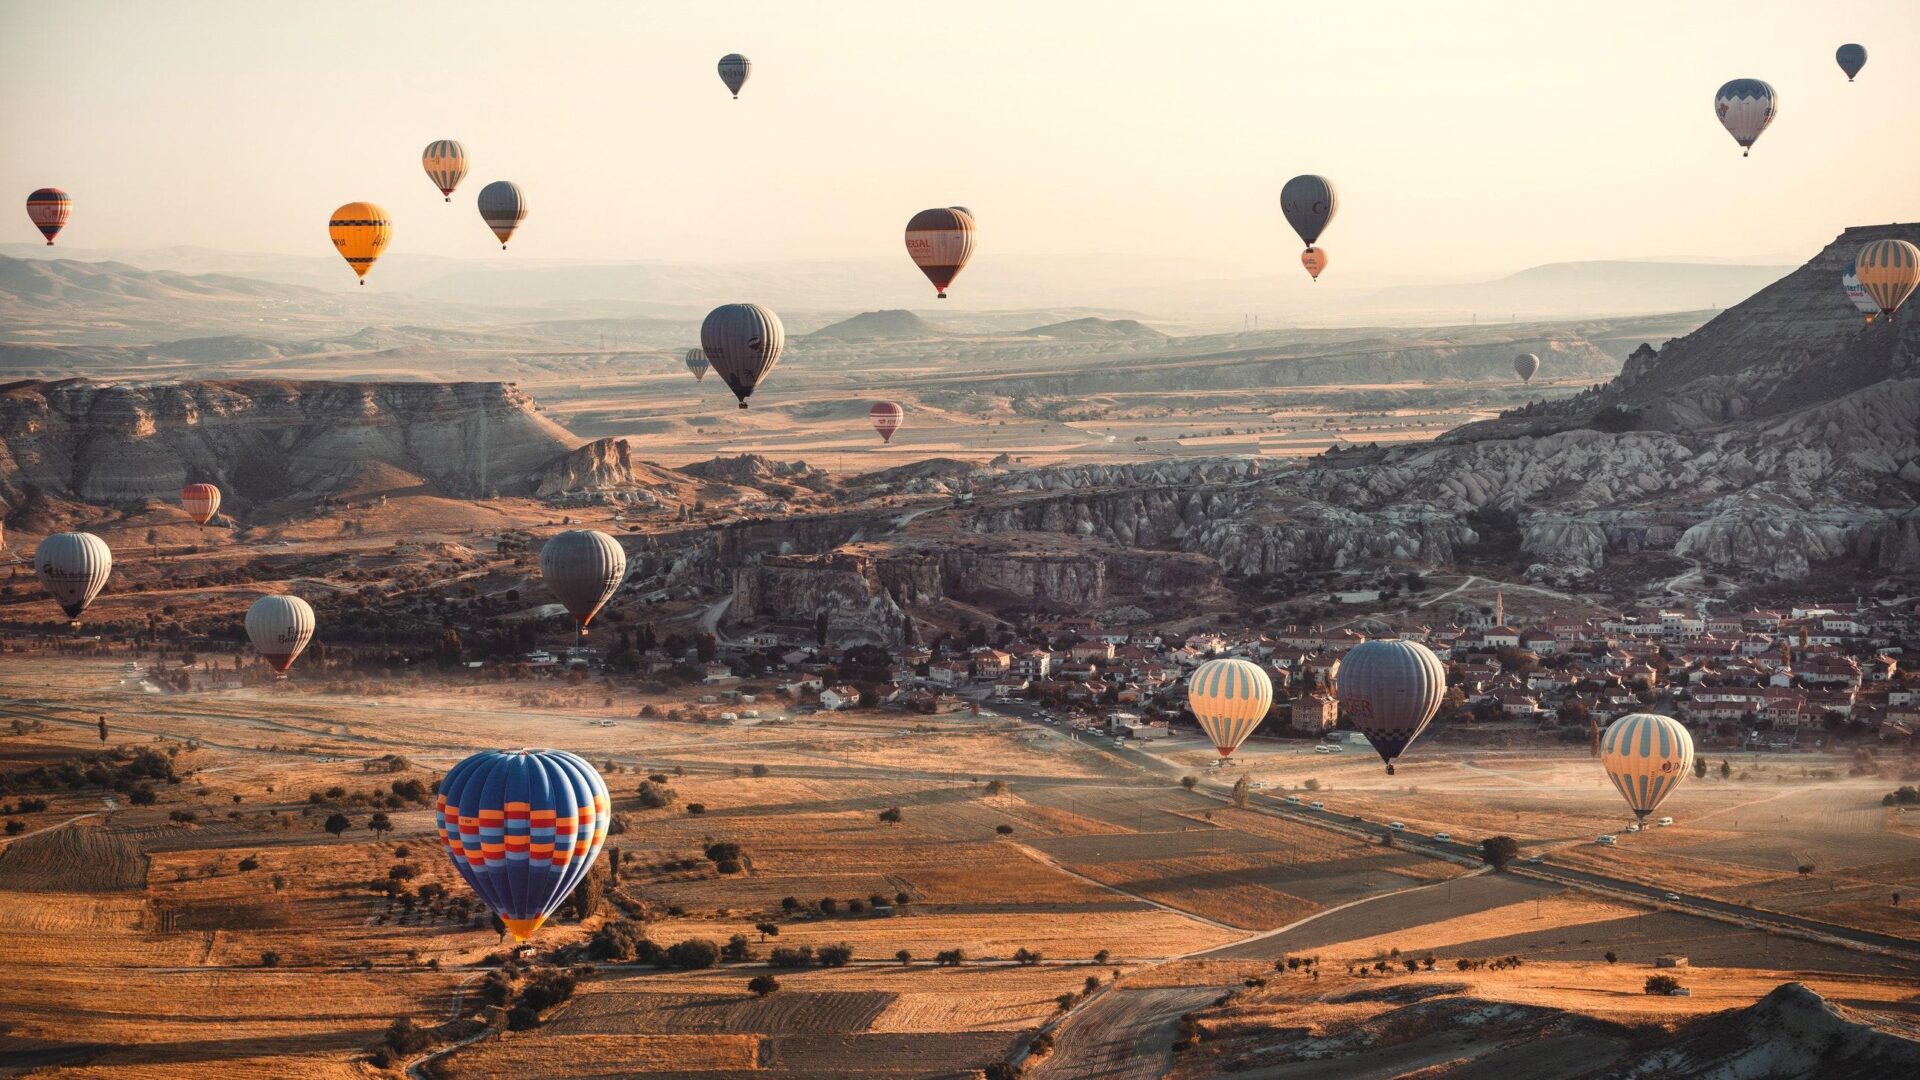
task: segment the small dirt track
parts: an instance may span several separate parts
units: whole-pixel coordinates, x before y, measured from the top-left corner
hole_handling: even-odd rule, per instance
[[[1054,1053],[1033,1063],[1025,1075],[1036,1080],[1157,1080],[1173,1066],[1172,1047],[1180,1015],[1210,1005],[1222,991],[1216,986],[1140,989],[1112,988],[1056,1032]]]

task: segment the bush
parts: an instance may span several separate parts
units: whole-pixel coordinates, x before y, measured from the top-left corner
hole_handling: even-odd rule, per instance
[[[854,949],[848,944],[843,942],[837,944],[822,946],[817,953],[817,959],[819,964],[824,967],[843,967],[853,959]]]
[[[754,777],[766,777],[769,773],[768,767],[763,764],[756,764],[751,767],[750,773]]]
[[[1605,961],[1610,964],[1614,964],[1617,963],[1618,957],[1613,951],[1607,951],[1604,955]]]
[[[262,966],[270,968],[277,967],[281,962],[282,956],[276,951],[270,949],[262,952],[260,956],[260,961]]]
[[[901,965],[907,965],[911,964],[913,957],[911,951],[903,948],[895,953],[895,958]]]
[[[951,949],[938,952],[935,957],[935,964],[941,966],[958,966],[964,963],[966,955],[962,949]]]
[[[1191,775],[1185,775],[1180,779],[1180,783],[1183,788],[1190,791],[1195,789],[1199,780]]]
[[[801,902],[794,896],[787,896],[782,898],[781,903],[782,910],[789,914],[799,911],[802,906]]]
[[[240,872],[250,872],[259,868],[260,863],[257,857],[253,856],[246,856],[241,859],[237,867]]]
[[[834,914],[838,912],[839,905],[838,901],[830,897],[820,899],[818,906],[819,910],[824,914]]]
[[[752,958],[751,942],[745,935],[736,933],[730,937],[729,941],[722,949],[722,954],[725,959],[734,962],[741,962]]]
[[[689,970],[710,968],[716,963],[720,955],[720,946],[710,939],[696,938],[679,942],[667,948],[664,958],[668,966]]]
[[[742,864],[736,860],[726,859],[715,864],[715,869],[719,874],[728,875],[741,873],[743,869]]]
[[[625,919],[606,923],[596,929],[588,940],[586,954],[589,960],[605,962],[630,962],[639,958],[641,943],[653,944],[645,938],[644,929],[638,924]]]
[[[813,949],[809,946],[792,947],[780,946],[771,950],[768,959],[768,965],[777,968],[799,968],[811,965],[814,958]]]
[[[738,843],[729,841],[710,843],[704,850],[704,855],[708,860],[717,863],[728,860],[737,861],[743,859],[743,851]]]
[[[644,808],[655,809],[668,807],[677,800],[677,793],[659,781],[649,779],[638,786],[637,793],[640,803]],[[661,782],[666,778],[660,777]]]
[[[1505,835],[1485,838],[1481,844],[1481,853],[1484,860],[1498,871],[1504,869],[1518,854],[1518,842],[1513,838]]]
[[[393,1021],[386,1030],[383,1036],[383,1043],[397,1055],[410,1056],[424,1050],[430,1043],[430,1036],[409,1018],[401,1017]]]
[[[1020,965],[1029,966],[1036,964],[1043,959],[1043,954],[1036,950],[1030,950],[1022,946],[1014,954],[1014,958]]]
[[[691,803],[686,806],[686,811],[689,815],[696,816],[704,815],[707,809],[705,803]]]
[[[1092,960],[1094,963],[1102,965],[1109,963],[1110,955],[1109,950],[1101,949],[1093,955]]]
[[[780,985],[777,979],[769,975],[758,975],[748,981],[748,989],[757,997],[763,998],[779,990]]]
[[[895,806],[879,811],[878,820],[889,825],[897,825],[904,819],[900,807]]]
[[[24,831],[26,827],[24,822],[17,820],[8,820],[4,827],[5,834],[9,836],[14,836],[18,835]]]
[[[1009,824],[1001,824],[996,826],[996,834],[1003,836],[1011,836],[1015,831],[1013,826]]]
[[[1649,995],[1658,995],[1662,996],[1671,995],[1673,991],[1681,988],[1679,981],[1671,975],[1657,974],[1648,977],[1644,984],[1644,992]]]

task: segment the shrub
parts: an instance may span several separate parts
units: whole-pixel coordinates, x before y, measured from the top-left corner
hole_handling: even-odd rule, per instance
[[[707,859],[716,863],[727,860],[738,861],[743,858],[743,851],[738,843],[729,841],[710,843],[704,850],[704,854]]]
[[[911,964],[913,958],[911,951],[903,948],[897,951],[894,958],[903,965]]]
[[[726,859],[714,864],[717,872],[724,875],[741,873],[743,869],[741,862],[731,859]]]
[[[589,960],[608,962],[630,962],[639,957],[640,944],[645,940],[644,929],[638,924],[625,919],[606,923],[595,930],[588,940],[586,954]]]
[[[1613,951],[1608,951],[1604,954],[1604,958],[1607,963],[1612,964],[1617,963],[1618,957]]]
[[[689,970],[710,968],[718,961],[721,947],[709,939],[695,938],[679,942],[667,948],[664,958],[668,966]]]
[[[1502,835],[1485,838],[1481,844],[1481,853],[1484,861],[1497,870],[1502,870],[1518,855],[1518,843],[1514,838]]]
[[[1183,788],[1190,791],[1195,789],[1199,780],[1191,775],[1185,775],[1180,779],[1180,783]]]
[[[890,825],[897,825],[904,819],[900,807],[894,806],[880,811],[877,819]]]
[[[1009,836],[1013,834],[1015,830],[1011,824],[1004,824],[997,825],[995,830],[997,835],[1004,836]]]
[[[837,944],[822,946],[817,953],[817,959],[819,964],[824,967],[843,967],[853,959],[854,949],[848,944],[843,942]]]
[[[1657,974],[1648,977],[1644,984],[1644,992],[1649,995],[1671,995],[1673,991],[1681,988],[1681,984],[1675,977],[1664,974]]]
[[[754,777],[764,777],[768,775],[769,771],[767,766],[763,764],[756,764],[751,767],[750,773]]]
[[[827,897],[820,900],[818,906],[819,910],[824,914],[833,914],[837,913],[839,906],[839,902],[835,899],[831,897]]]
[[[771,950],[768,959],[769,966],[777,968],[798,968],[810,965],[815,957],[811,946],[790,947],[782,946]]]
[[[965,962],[966,956],[963,949],[951,949],[938,952],[935,957],[935,964],[941,966],[958,966]]]
[[[643,807],[650,809],[664,808],[673,804],[677,799],[677,793],[662,783],[651,779],[641,783],[637,790],[638,799]]]
[[[722,949],[722,954],[725,959],[734,962],[739,962],[751,959],[752,953],[750,940],[744,935],[736,933],[730,937],[729,941]]]
[[[696,816],[704,815],[707,809],[705,803],[691,803],[687,805],[686,810],[689,815]]]
[[[17,820],[8,820],[5,825],[4,829],[6,835],[13,836],[18,835],[24,831],[26,826],[24,822]]]
[[[747,985],[749,990],[757,997],[763,998],[779,990],[780,985],[777,979],[770,975],[763,974],[750,979]]]
[[[282,958],[280,954],[276,951],[270,949],[262,952],[260,956],[260,961],[262,966],[270,968],[277,967],[280,963]]]
[[[393,1021],[386,1030],[383,1036],[383,1043],[395,1053],[404,1056],[410,1056],[423,1050],[430,1044],[430,1038],[427,1032],[416,1025],[410,1018],[400,1017]]]
[[[1108,963],[1110,958],[1110,950],[1102,949],[1093,954],[1092,961],[1097,964],[1104,965]]]
[[[1014,958],[1020,965],[1031,966],[1044,958],[1041,952],[1021,947],[1014,954]]]
[[[795,896],[787,896],[782,898],[781,903],[782,910],[790,914],[798,911],[802,906],[801,902]]]

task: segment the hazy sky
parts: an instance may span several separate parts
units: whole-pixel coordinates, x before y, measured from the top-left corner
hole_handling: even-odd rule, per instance
[[[76,248],[178,244],[330,255],[324,219],[342,201],[373,199],[396,218],[395,250],[478,257],[710,260],[901,257],[903,222],[921,207],[965,203],[980,215],[983,250],[1017,254],[1112,252],[1202,260],[1227,277],[1296,266],[1299,244],[1278,213],[1277,192],[1291,174],[1319,171],[1339,185],[1342,209],[1323,238],[1337,274],[1480,273],[1568,259],[1699,255],[1805,257],[1848,224],[1920,218],[1920,4],[1909,0],[1559,3],[979,0],[957,5],[900,2],[305,3],[61,0],[0,3],[0,191],[59,185],[74,194],[77,213],[62,241]],[[1762,77],[1780,93],[1781,114],[1747,160],[1713,117],[1712,91],[1730,77]],[[479,187],[498,177],[520,182],[532,208],[511,253],[502,257],[472,205]],[[418,166],[422,146],[439,137],[462,139],[476,164],[451,207]],[[738,103],[727,97],[713,66],[729,50],[750,55],[754,73]],[[1859,82],[1848,85],[1832,53],[1851,40],[1871,53]],[[0,240],[38,239],[17,203]]]

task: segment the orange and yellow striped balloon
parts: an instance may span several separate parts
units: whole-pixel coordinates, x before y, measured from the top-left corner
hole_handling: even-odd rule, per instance
[[[392,235],[391,219],[384,209],[373,203],[361,201],[344,204],[330,216],[328,230],[334,246],[362,280],[388,245]]]
[[[1642,821],[1674,791],[1692,768],[1694,751],[1691,735],[1679,721],[1662,715],[1638,713],[1621,717],[1606,729],[1601,742],[1601,763],[1609,778],[1637,816]]]
[[[443,194],[445,201],[450,202],[450,196],[467,173],[469,168],[467,154],[462,144],[456,140],[435,140],[427,146],[422,156],[423,168],[434,184]]]
[[[1265,717],[1272,704],[1273,691],[1270,677],[1258,666],[1244,659],[1215,659],[1202,664],[1190,678],[1188,686],[1190,708],[1222,757],[1229,756],[1253,731]]]
[[[1870,242],[1861,249],[1855,260],[1855,274],[1861,287],[1890,319],[1920,284],[1920,247],[1904,240],[1883,239]]]
[[[221,494],[218,488],[208,483],[187,484],[181,491],[182,507],[196,523],[204,526],[217,514],[221,499]]]

